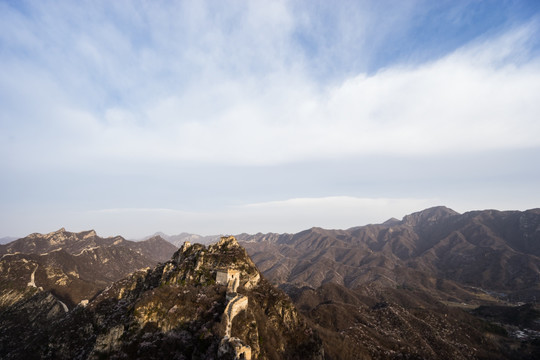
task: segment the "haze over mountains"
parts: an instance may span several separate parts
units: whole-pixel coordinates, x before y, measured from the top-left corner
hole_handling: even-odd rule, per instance
[[[315,227],[295,234],[240,234],[236,237],[263,276],[290,295],[305,325],[316,332],[310,346],[321,343],[325,359],[393,359],[412,358],[435,359],[532,359],[540,357],[540,309],[536,303],[540,296],[540,209],[521,211],[474,211],[460,214],[446,207],[434,207],[382,223],[355,227],[344,230],[330,230]],[[15,326],[22,316],[33,316],[43,329],[48,329],[52,320],[70,324],[63,316],[71,314],[88,300],[94,316],[115,316],[114,325],[93,320],[94,330],[105,336],[93,345],[78,344],[89,354],[105,354],[109,351],[134,355],[140,340],[130,335],[114,335],[120,325],[126,331],[134,319],[132,311],[155,295],[156,283],[166,287],[153,303],[169,312],[176,303],[171,297],[186,286],[178,276],[171,286],[165,272],[172,255],[180,242],[216,242],[217,236],[202,236],[184,233],[174,236],[157,233],[140,242],[128,241],[121,237],[100,238],[94,231],[74,233],[61,229],[48,234],[33,234],[0,247],[1,260],[0,317],[6,325],[0,328],[0,337],[11,339],[8,333],[16,329],[32,335],[29,329]],[[194,263],[182,271],[205,276],[192,284],[200,292],[224,305],[221,293],[204,287],[212,282],[215,265],[202,271],[195,260],[208,251],[200,244]],[[156,344],[169,344],[171,333],[161,325],[160,315],[151,315],[145,323],[154,325],[136,330]],[[253,308],[241,316],[244,326],[256,320],[260,335],[264,321]],[[262,358],[271,358],[269,350],[236,328]],[[213,339],[190,354],[215,350],[220,329],[210,330]],[[228,252],[217,251],[220,255],[212,261],[234,261]],[[264,292],[249,295],[264,307],[266,302]],[[291,341],[277,329],[272,341]],[[201,336],[201,323],[193,324],[192,335]],[[131,292],[128,303],[118,303],[125,292]],[[1,354],[21,354],[12,348],[3,348]],[[221,321],[219,316],[206,318],[210,322]],[[312,349],[313,357],[322,356],[321,351]],[[45,307],[52,317],[40,315]],[[133,275],[134,271],[147,268],[140,275]],[[65,334],[57,333],[56,339],[64,339]],[[73,348],[63,354],[75,354]]]

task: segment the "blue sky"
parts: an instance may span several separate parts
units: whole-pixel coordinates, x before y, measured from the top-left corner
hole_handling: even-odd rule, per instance
[[[313,226],[344,228],[378,222],[436,205],[446,205],[460,212],[487,208],[523,210],[540,206],[540,9],[539,1],[410,1],[61,1],[0,1],[0,236],[23,236],[32,232],[49,232],[61,227],[74,231],[94,229],[101,235],[120,234],[134,239],[154,232],[216,234],[265,231],[294,232]]]

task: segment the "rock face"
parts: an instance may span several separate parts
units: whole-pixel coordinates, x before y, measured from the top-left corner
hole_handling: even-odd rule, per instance
[[[152,269],[136,272],[110,286],[84,306],[78,306],[68,313],[58,312],[38,328],[32,327],[31,314],[16,313],[19,317],[17,335],[9,331],[14,325],[8,322],[3,331],[0,359],[18,358],[67,359],[129,358],[150,359],[229,359],[249,355],[254,359],[323,359],[322,343],[308,326],[285,294],[271,285],[262,277],[244,249],[231,237],[226,237],[216,244],[208,246],[185,243],[170,260]],[[235,293],[228,293],[228,286],[215,283],[218,269],[232,269],[240,274]],[[47,334],[47,341],[28,341],[37,332]],[[46,303],[35,295],[30,299],[45,308]],[[225,335],[229,340],[224,344]],[[17,303],[9,308],[14,309]]]
[[[39,291],[34,288],[29,288],[26,294],[12,305],[4,308],[0,312],[0,358],[5,359],[39,359],[39,354],[34,354],[34,349],[38,343],[46,345],[48,342],[48,328],[67,315],[61,302],[49,292]]]

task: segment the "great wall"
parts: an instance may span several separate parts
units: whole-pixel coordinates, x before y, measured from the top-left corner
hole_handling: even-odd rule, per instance
[[[236,292],[240,282],[240,272],[229,269],[222,270],[218,270],[216,274],[216,283],[220,284],[227,285],[227,292],[226,296],[228,301],[223,316],[223,320],[226,324],[226,332],[221,342],[218,354],[222,355],[230,351],[232,347],[234,354],[234,359],[238,359],[251,360],[251,350],[250,346],[246,345],[238,338],[231,336],[232,324],[235,316],[243,310],[247,310],[248,304],[248,297]]]

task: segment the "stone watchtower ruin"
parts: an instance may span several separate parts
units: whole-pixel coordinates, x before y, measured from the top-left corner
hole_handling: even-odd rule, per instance
[[[216,283],[218,284],[227,285],[227,293],[235,293],[240,283],[240,271],[227,268],[223,269],[217,270],[216,275]]]

